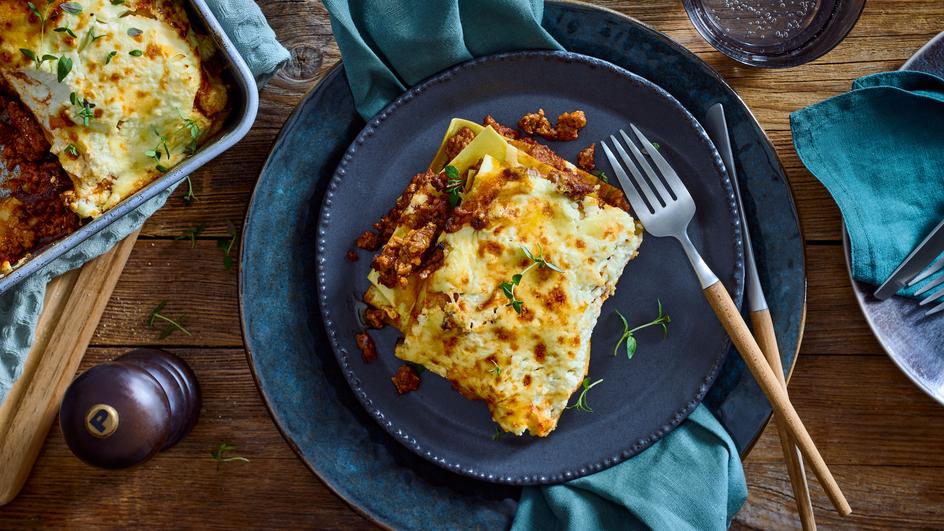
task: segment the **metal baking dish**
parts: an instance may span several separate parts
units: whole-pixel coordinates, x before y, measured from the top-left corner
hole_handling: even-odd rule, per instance
[[[224,66],[224,78],[230,86],[229,95],[229,114],[220,132],[204,145],[191,157],[183,161],[168,172],[124,200],[97,218],[82,226],[74,232],[33,252],[31,256],[10,273],[0,278],[0,293],[7,291],[25,278],[33,274],[82,242],[166,189],[176,184],[209,161],[228,149],[245,136],[255,119],[258,107],[258,93],[254,78],[248,67],[206,4],[203,0],[189,0],[192,10],[191,14],[201,19],[205,30],[215,41]]]

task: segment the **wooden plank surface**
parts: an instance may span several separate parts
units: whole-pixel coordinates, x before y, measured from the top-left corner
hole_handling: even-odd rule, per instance
[[[312,476],[286,445],[270,419],[248,372],[239,330],[235,272],[225,270],[215,239],[226,236],[228,222],[241,223],[254,181],[283,122],[300,99],[339,58],[324,9],[318,0],[259,0],[278,36],[293,53],[293,61],[263,90],[258,121],[244,141],[193,176],[198,202],[187,208],[178,195],[147,223],[106,309],[82,368],[113,358],[134,345],[162,345],[191,362],[205,391],[204,411],[195,431],[178,446],[144,465],[126,471],[108,472],[86,467],[70,455],[57,429],[51,431],[33,474],[19,498],[0,510],[0,528],[98,525],[227,528],[239,526],[344,528],[372,526]],[[852,519],[838,519],[818,485],[811,485],[817,520],[825,528],[944,528],[944,409],[915,389],[886,357],[864,323],[851,293],[840,246],[839,214],[827,193],[801,165],[793,150],[788,127],[788,112],[842,92],[858,76],[896,68],[915,50],[944,27],[944,4],[938,0],[870,0],[856,28],[835,50],[809,65],[782,71],[757,70],[740,66],[712,49],[695,33],[678,1],[609,0],[598,3],[636,17],[684,44],[723,74],[746,101],[775,143],[793,187],[807,243],[810,290],[806,334],[790,390],[797,408],[856,511]],[[769,426],[745,464],[751,497],[735,521],[735,528],[788,529],[798,524],[774,429]],[[161,300],[168,300],[167,312],[186,316],[192,338],[177,333],[163,340],[143,323],[148,311]],[[215,466],[208,452],[224,440],[252,461]],[[172,238],[201,223],[207,226],[196,246]]]

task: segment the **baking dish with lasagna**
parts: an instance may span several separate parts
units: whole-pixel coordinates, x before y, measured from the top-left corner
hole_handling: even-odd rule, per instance
[[[33,0],[0,0],[0,287],[0,293],[189,174],[242,138],[254,120],[258,104],[255,83],[250,71],[202,0]]]

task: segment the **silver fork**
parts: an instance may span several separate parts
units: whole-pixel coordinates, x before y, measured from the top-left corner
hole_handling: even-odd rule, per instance
[[[919,305],[923,306],[940,299],[944,296],[944,275],[941,275],[915,292],[915,296],[921,295],[927,293],[926,297],[919,302]],[[944,268],[944,254],[928,266],[924,271],[909,282],[908,287],[912,286],[928,278]],[[928,316],[939,312],[944,311],[944,301],[925,312]]]
[[[776,377],[726,289],[703,259],[689,238],[687,230],[696,210],[694,200],[678,175],[656,148],[634,125],[629,124],[648,157],[644,156],[625,130],[618,131],[632,155],[632,159],[614,134],[610,136],[610,141],[619,156],[619,161],[605,140],[600,142],[605,153],[636,215],[649,233],[657,237],[672,237],[680,242],[700,282],[706,298],[778,415],[783,421],[835,507],[843,516],[852,513],[849,505],[789,399],[785,389]],[[632,174],[633,182],[627,174],[626,168]],[[657,167],[658,173],[653,168],[649,160]]]

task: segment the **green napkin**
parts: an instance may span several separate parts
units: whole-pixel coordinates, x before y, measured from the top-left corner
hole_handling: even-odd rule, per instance
[[[518,531],[534,529],[627,530],[649,529],[682,530],[724,530],[748,495],[738,451],[728,434],[705,406],[701,404],[681,426],[640,454],[621,464],[595,474],[560,485],[524,489],[512,529]]]
[[[166,202],[173,189],[168,189],[113,223],[0,296],[0,389],[1,403],[21,371],[33,340],[36,323],[42,309],[46,287],[49,280],[86,262],[108,251],[118,242],[142,226],[147,219]],[[290,57],[288,51],[279,43],[261,11],[253,0],[207,0],[208,5],[260,84],[277,71]]]
[[[514,524],[515,529],[638,529],[642,528],[724,530],[748,495],[739,456],[729,436],[705,406],[700,406],[681,426],[641,454],[608,470],[560,485],[524,489]],[[324,0],[343,59],[346,72],[359,113],[367,120],[411,86],[448,67],[479,56],[522,49],[561,49],[557,42],[540,26],[543,12],[542,0],[446,0],[431,2],[424,0]]]
[[[543,15],[543,0],[323,0],[330,14],[334,35],[340,49],[358,112],[367,120],[400,95],[409,87],[446,68],[479,56],[523,49],[561,49],[560,45],[540,26]]]
[[[802,162],[827,189],[840,208],[850,238],[853,278],[876,286],[882,284],[901,262],[944,216],[944,79],[928,73],[909,71],[894,71],[862,77],[854,81],[852,91],[792,113],[791,124],[795,148]],[[899,292],[909,296],[921,285]]]

